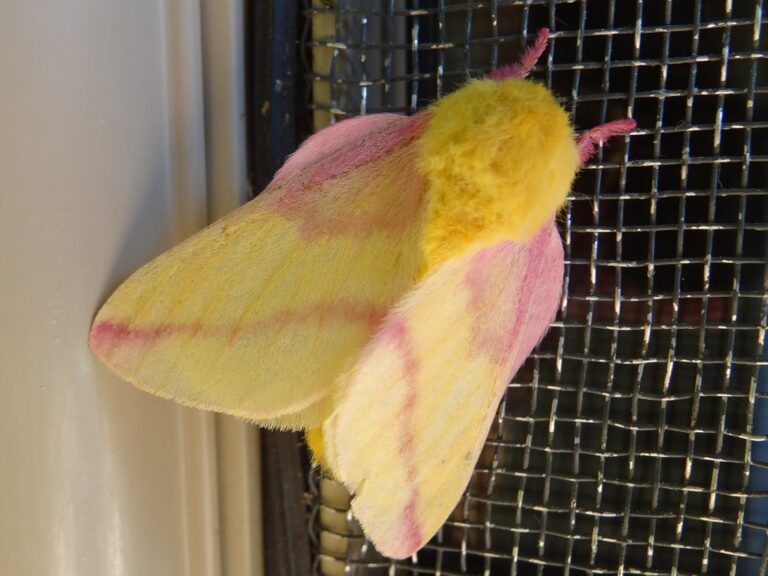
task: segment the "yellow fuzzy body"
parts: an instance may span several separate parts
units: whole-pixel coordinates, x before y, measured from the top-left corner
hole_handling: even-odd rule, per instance
[[[424,242],[425,266],[427,271],[474,243],[491,244],[501,239],[527,240],[540,230],[564,202],[579,166],[579,156],[568,115],[544,86],[530,81],[512,79],[504,81],[476,80],[436,103],[428,128],[420,139],[419,168],[429,181],[427,221]]]

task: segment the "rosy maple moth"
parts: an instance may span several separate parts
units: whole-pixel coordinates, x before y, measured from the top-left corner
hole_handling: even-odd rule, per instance
[[[553,218],[565,200],[574,176],[600,142],[635,126],[631,119],[608,123],[576,137],[568,116],[545,86],[524,79],[548,41],[546,29],[518,63],[471,82],[412,117],[381,113],[343,121],[312,136],[287,162],[260,196],[141,268],[120,286],[95,317],[89,340],[92,351],[116,373],[145,391],[192,406],[232,414],[269,427],[312,430],[310,441],[324,467],[353,492],[352,509],[368,536],[382,553],[398,559],[413,554],[435,533],[457,503],[467,483],[507,384],[548,328],[559,306],[563,273],[563,249]]]

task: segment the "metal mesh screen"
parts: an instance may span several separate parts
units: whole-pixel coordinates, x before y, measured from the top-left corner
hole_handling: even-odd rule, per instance
[[[581,173],[559,222],[567,256],[561,312],[546,338],[511,383],[466,494],[436,537],[411,560],[395,563],[383,558],[365,541],[345,506],[349,500],[315,470],[311,478],[316,574],[764,574],[768,565],[768,389],[765,348],[768,206],[765,175],[768,139],[765,33],[761,0],[519,0],[488,2],[327,0],[309,5],[306,41],[314,66],[307,73],[313,88],[307,99],[317,127],[347,115],[391,111],[410,113],[494,66],[510,63],[541,26],[552,30],[551,44],[532,74],[560,96],[580,129],[630,115],[639,126],[625,142],[612,142]]]

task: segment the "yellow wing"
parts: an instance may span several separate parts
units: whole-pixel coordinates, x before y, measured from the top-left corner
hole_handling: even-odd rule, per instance
[[[414,553],[437,531],[457,502],[470,477],[502,395],[510,379],[546,331],[558,308],[563,272],[563,254],[560,238],[552,223],[528,243],[503,242],[490,247],[478,247],[441,265],[395,308],[339,390],[335,410],[323,428],[326,462],[336,477],[354,491],[352,510],[379,551],[388,556],[401,559]]]
[[[339,373],[359,354],[388,310],[414,280],[421,260],[419,247],[423,217],[424,182],[416,167],[415,139],[421,128],[420,119],[385,116],[378,121],[360,120],[360,129],[331,130],[314,137],[262,195],[143,267],[118,288],[95,318],[90,337],[90,348],[119,375],[144,390],[188,405],[233,414],[267,425],[286,427],[318,426],[331,410],[333,385]]]

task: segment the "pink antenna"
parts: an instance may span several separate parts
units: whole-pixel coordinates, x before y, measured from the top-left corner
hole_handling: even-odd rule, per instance
[[[636,122],[630,118],[613,121],[599,125],[582,133],[577,137],[576,142],[578,149],[580,161],[580,165],[584,166],[589,159],[593,156],[596,151],[598,146],[614,136],[627,134],[636,127]]]
[[[593,156],[599,146],[612,137],[627,134],[637,126],[633,119],[623,119],[602,124],[582,133],[576,140],[581,166],[585,165],[588,160]],[[526,78],[535,64],[547,47],[550,32],[547,28],[543,28],[538,31],[536,39],[532,45],[527,48],[516,63],[492,70],[488,75],[489,79],[498,81],[511,78],[520,79]]]
[[[537,37],[533,45],[529,46],[522,55],[517,63],[498,68],[490,72],[488,78],[494,80],[504,80],[510,78],[523,79],[527,77],[533,67],[548,45],[549,31],[547,28],[543,28],[538,31]]]

